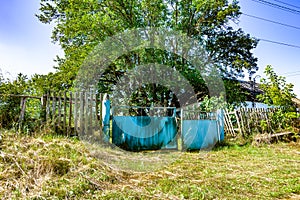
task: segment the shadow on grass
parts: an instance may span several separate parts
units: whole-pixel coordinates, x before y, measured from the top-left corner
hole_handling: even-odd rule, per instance
[[[218,142],[216,144],[212,150],[213,151],[219,151],[231,149],[238,149],[249,146],[250,144],[251,146],[251,142],[247,140],[241,139],[225,139],[224,141]]]

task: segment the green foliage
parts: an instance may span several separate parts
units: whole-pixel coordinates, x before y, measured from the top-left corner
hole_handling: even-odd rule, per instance
[[[2,127],[11,128],[16,127],[19,120],[20,110],[20,99],[10,95],[26,95],[41,96],[49,91],[60,92],[73,89],[74,84],[79,68],[90,53],[97,45],[117,33],[141,27],[162,27],[170,30],[174,30],[196,40],[207,52],[210,59],[224,78],[235,78],[242,77],[245,71],[252,72],[257,71],[256,60],[250,51],[257,46],[257,40],[240,30],[235,30],[230,26],[230,22],[237,20],[241,13],[237,1],[217,0],[191,0],[176,1],[166,0],[143,0],[125,1],[117,0],[113,1],[85,0],[40,0],[41,5],[40,12],[36,15],[42,23],[54,23],[54,28],[52,38],[54,42],[58,42],[64,51],[65,58],[56,57],[57,65],[56,72],[45,75],[36,74],[29,78],[21,74],[14,80],[7,80],[0,76],[0,90],[1,96],[0,113],[0,122]],[[198,100],[202,100],[209,93],[205,82],[199,71],[190,62],[175,54],[158,49],[137,49],[126,55],[121,56],[116,60],[112,62],[99,82],[99,92],[111,92],[118,81],[125,73],[139,65],[144,65],[150,63],[157,63],[165,65],[178,72],[186,79],[193,88]],[[179,106],[178,98],[170,88],[157,84],[140,85],[132,94],[129,104],[145,106],[155,105],[172,106]],[[38,120],[42,112],[39,101],[27,99],[24,129],[31,130],[39,124]],[[225,81],[225,85],[229,103],[244,101],[243,94],[238,90],[239,86]],[[178,83],[172,82],[173,86]]]
[[[211,97],[205,96],[202,101],[201,100],[200,107],[201,111],[208,112],[213,112],[219,109],[223,109],[231,107],[230,106],[224,99],[224,97]]]
[[[27,84],[28,79],[26,75],[20,74],[19,73],[16,79],[12,81],[8,79],[5,79],[1,73],[0,93],[0,121],[1,127],[11,128],[16,127],[17,123],[18,122],[21,109],[20,108],[20,98],[17,98],[11,95],[20,95],[28,92],[29,91],[28,82]]]
[[[50,80],[53,75],[51,72],[49,75],[38,75],[36,74],[29,78],[27,76],[20,73],[16,78],[12,80],[4,78],[2,74],[0,76],[0,102],[1,100],[0,109],[0,121],[1,127],[9,129],[13,128],[20,131],[27,132],[31,132],[35,130],[40,124],[42,109],[41,111],[41,106],[40,99],[26,98],[26,111],[21,125],[20,123],[21,105],[22,96],[35,96],[40,97],[44,94],[51,89],[55,90],[55,87],[50,87],[51,82]]]
[[[65,88],[70,88],[77,75],[79,68],[92,50],[100,43],[104,41],[109,37],[124,31],[142,27],[163,27],[169,30],[175,30],[184,34],[191,38],[196,39],[200,45],[204,47],[212,61],[225,78],[235,78],[242,77],[245,71],[252,73],[257,70],[256,59],[250,51],[257,46],[257,40],[244,33],[242,30],[235,30],[230,26],[230,22],[237,20],[241,13],[237,1],[219,0],[187,0],[179,1],[145,0],[123,1],[119,0],[111,1],[85,0],[87,1],[75,0],[41,0],[40,13],[36,15],[42,23],[54,23],[55,27],[53,31],[52,40],[60,44],[65,53],[65,58],[57,58],[58,65],[57,70],[57,76],[54,77],[59,86]],[[164,52],[152,49],[139,49],[119,58],[110,65],[99,85],[100,92],[110,92],[113,86],[127,71],[138,65],[155,62],[169,66],[179,71],[190,83],[193,86],[199,100],[209,93],[204,81],[195,67],[183,59],[173,55],[169,52]],[[156,101],[155,104],[164,104],[165,98],[160,99],[156,99],[156,96],[163,96],[172,97],[171,92],[165,89],[159,89],[153,92],[153,88],[159,88],[159,85],[142,86],[137,93],[157,93],[155,94],[147,95]],[[147,98],[146,102],[136,101],[135,104],[144,104],[151,100]]]
[[[242,89],[240,82],[236,80],[224,79],[224,84],[226,92],[226,101],[234,107],[238,106],[238,107],[244,102],[247,100],[247,96],[249,96],[249,92],[244,89]]]
[[[296,95],[293,92],[293,84],[289,83],[286,83],[286,79],[282,76],[278,76],[270,65],[269,65],[265,68],[264,72],[267,78],[262,78],[261,81],[260,88],[262,89],[263,93],[259,95],[258,94],[258,99],[267,104],[268,105],[278,106],[286,111],[293,111],[295,107],[294,106],[292,100]]]
[[[274,132],[281,131],[281,130],[290,129],[293,124],[293,119],[295,119],[298,117],[296,112],[286,111],[282,109],[279,109],[272,113],[271,118],[271,126]]]
[[[285,77],[279,76],[275,73],[273,68],[268,64],[264,72],[267,78],[263,78],[262,77],[260,87],[264,93],[258,95],[258,99],[270,106],[275,106],[278,108],[275,112],[271,114],[271,125],[272,129],[276,132],[276,131],[289,128],[292,124],[292,120],[298,117],[295,111],[295,106],[291,100],[296,96],[293,92],[293,84],[287,83]]]
[[[261,128],[263,133],[268,132],[268,124],[266,120],[261,120],[260,123],[260,128]]]

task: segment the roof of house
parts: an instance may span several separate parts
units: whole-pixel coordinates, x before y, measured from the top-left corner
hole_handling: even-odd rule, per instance
[[[297,105],[297,107],[300,107],[300,99],[296,98],[292,98],[293,103]]]
[[[255,95],[263,93],[262,89],[259,86],[261,85],[258,83],[254,83],[253,81],[249,81],[237,80],[239,81],[242,88],[245,89],[250,92],[253,92]]]

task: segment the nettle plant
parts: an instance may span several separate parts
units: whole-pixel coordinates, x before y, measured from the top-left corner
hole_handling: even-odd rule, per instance
[[[264,74],[265,72],[266,78],[261,79],[260,87],[264,93],[258,95],[258,99],[264,103],[270,106],[275,106],[276,110],[271,116],[271,126],[274,131],[291,128],[293,124],[293,119],[299,117],[296,112],[296,108],[292,100],[296,96],[293,92],[294,85],[286,82],[286,78],[282,76],[278,76],[274,71],[273,67],[269,65],[265,68]],[[266,124],[264,121],[260,124]]]

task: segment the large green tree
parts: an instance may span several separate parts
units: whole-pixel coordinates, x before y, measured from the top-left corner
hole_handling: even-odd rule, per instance
[[[57,79],[56,84],[63,85],[65,89],[72,87],[73,81],[76,77],[78,70],[88,55],[96,46],[96,45],[117,33],[137,28],[146,27],[162,27],[172,30],[179,31],[198,41],[199,45],[203,46],[214,64],[225,79],[235,79],[244,76],[245,72],[253,73],[257,70],[256,59],[250,51],[257,46],[257,40],[244,33],[241,29],[235,30],[230,26],[230,22],[236,22],[241,14],[238,2],[234,0],[230,3],[226,0],[184,0],[180,1],[168,0],[74,0],[41,0],[40,13],[36,14],[39,20],[44,23],[54,23],[54,28],[52,38],[54,42],[59,42],[65,53],[65,58],[57,58],[58,64],[56,77]],[[189,62],[173,54],[155,49],[140,49],[123,56],[116,61],[112,63],[106,73],[107,77],[101,80],[102,85],[100,87],[102,92],[109,90],[126,71],[138,64],[157,62],[175,68],[189,80],[199,98],[204,97],[208,92],[204,82],[200,75]],[[163,102],[172,97],[171,91],[158,85],[152,85],[141,88],[135,96],[151,96],[153,101],[158,101]],[[234,101],[234,96],[228,96],[229,101]],[[150,95],[145,92],[153,90]]]
[[[272,106],[277,106],[284,110],[285,111],[295,111],[295,106],[292,100],[292,99],[296,97],[295,93],[294,95],[293,89],[294,85],[286,82],[286,78],[282,76],[278,76],[271,65],[267,65],[264,71],[266,78],[262,78],[261,81],[260,87],[263,91],[263,93],[259,95],[258,94],[258,99],[265,103],[266,104]]]

